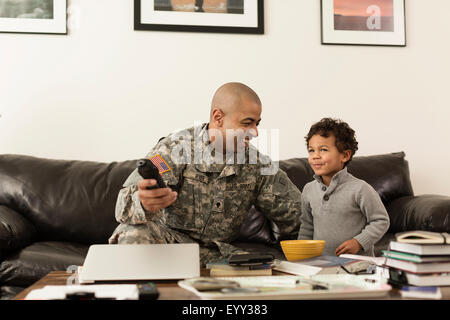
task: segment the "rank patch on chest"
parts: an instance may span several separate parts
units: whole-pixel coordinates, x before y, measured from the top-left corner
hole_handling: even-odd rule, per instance
[[[158,168],[159,174],[165,173],[166,172],[171,171],[171,169],[164,159],[159,155],[161,154],[157,154],[154,156],[149,158],[150,161]]]
[[[213,204],[212,212],[223,212],[224,210],[224,199],[222,198],[215,198]]]

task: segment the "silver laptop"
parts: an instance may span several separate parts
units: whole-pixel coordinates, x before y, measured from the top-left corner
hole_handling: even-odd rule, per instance
[[[79,273],[79,277],[80,283],[92,283],[98,281],[117,281],[140,280],[183,279],[200,276],[200,267],[199,246],[196,242],[186,244],[125,244],[103,245],[92,245],[89,249],[84,264]]]

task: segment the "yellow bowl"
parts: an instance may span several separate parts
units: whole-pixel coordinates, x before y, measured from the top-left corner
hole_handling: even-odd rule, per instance
[[[286,240],[280,242],[283,252],[287,260],[290,261],[299,260],[319,256],[322,254],[325,244],[325,240]]]
[[[288,251],[297,251],[301,250],[306,252],[307,251],[320,251],[323,247],[324,246],[310,247],[302,247],[304,248],[298,247],[291,247],[283,246],[281,247]]]
[[[319,245],[323,245],[325,244],[325,240],[285,240],[280,242],[281,245],[296,246],[304,246]]]
[[[298,253],[305,254],[321,254],[323,250],[324,249],[316,250],[293,250],[283,249],[283,253],[288,254],[300,254]]]

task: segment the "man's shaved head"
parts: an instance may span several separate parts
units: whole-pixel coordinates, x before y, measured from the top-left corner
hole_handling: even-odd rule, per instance
[[[225,84],[218,88],[214,95],[211,106],[211,115],[214,108],[218,108],[225,114],[232,112],[238,111],[242,104],[243,100],[249,101],[258,105],[261,105],[261,101],[255,91],[254,91],[249,87],[241,83],[235,82],[231,82]]]
[[[234,145],[233,152],[242,146],[247,146],[251,138],[259,136],[257,128],[261,120],[261,115],[262,109],[261,102],[257,94],[250,88],[242,83],[234,82],[223,84],[215,93],[212,101],[209,126],[211,142],[217,139],[210,133],[219,131],[224,145],[222,150],[230,151],[230,148],[226,146]]]

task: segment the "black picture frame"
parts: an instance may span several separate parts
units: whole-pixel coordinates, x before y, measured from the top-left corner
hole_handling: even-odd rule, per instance
[[[320,7],[321,35],[321,45],[344,45],[367,46],[383,46],[406,47],[406,19],[405,0],[392,0],[394,8],[393,21],[393,29],[388,31],[361,31],[361,29],[355,30],[347,29],[349,30],[333,30],[333,26],[331,24],[332,16],[335,18],[333,10],[333,0],[320,0]],[[336,21],[333,21],[333,25],[335,26]]]
[[[251,21],[255,26],[242,26],[220,25],[205,25],[185,24],[173,24],[141,22],[141,16],[143,8],[141,4],[143,0],[134,0],[134,30],[155,31],[167,31],[190,32],[226,33],[245,34],[264,34],[264,0],[244,0],[247,1],[255,1],[256,3],[257,12],[252,14],[255,21]],[[198,15],[200,14],[197,12],[187,12],[183,14]]]
[[[60,35],[68,35],[67,18],[68,0],[52,0],[53,15],[51,19],[48,16],[48,12],[40,8],[35,8],[33,12],[23,12],[23,16],[10,16],[0,17],[0,33],[12,33],[35,34]],[[47,17],[40,17],[39,14],[44,14],[47,13]]]

